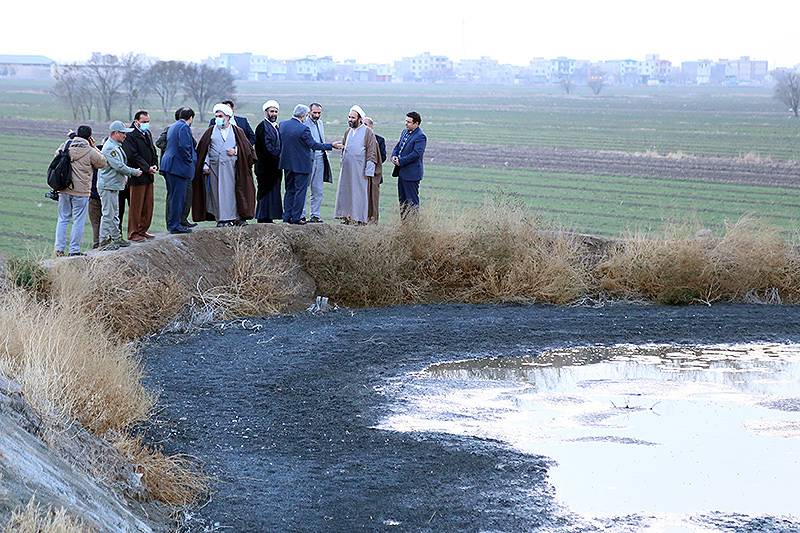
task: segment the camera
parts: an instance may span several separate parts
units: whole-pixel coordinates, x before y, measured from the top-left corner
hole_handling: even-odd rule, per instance
[[[55,201],[59,201],[59,195],[58,191],[52,190],[49,191],[45,193],[45,197]]]

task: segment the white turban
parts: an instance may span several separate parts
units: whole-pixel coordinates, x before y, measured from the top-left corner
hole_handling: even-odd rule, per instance
[[[269,100],[264,103],[262,107],[263,111],[267,111],[270,107],[275,107],[278,111],[280,108],[278,102],[274,100]]]
[[[225,115],[232,118],[234,116],[233,111],[228,105],[219,103],[221,104],[216,104],[213,108],[213,113],[220,111]]]
[[[354,111],[359,115],[362,120],[366,116],[363,110],[360,106],[356,105],[353,105],[350,110],[351,112]]]

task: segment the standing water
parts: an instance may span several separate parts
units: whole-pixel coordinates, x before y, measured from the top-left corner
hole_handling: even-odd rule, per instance
[[[678,525],[678,529],[698,527],[703,516],[738,515],[782,517],[795,525],[800,513],[800,344],[749,344],[697,346],[641,345],[594,346],[554,350],[535,356],[473,359],[432,365],[401,384],[398,403],[379,427],[388,430],[440,432],[499,440],[526,454],[545,455],[555,460],[549,474],[557,498],[566,509],[590,521],[633,515],[653,518],[651,525]]]

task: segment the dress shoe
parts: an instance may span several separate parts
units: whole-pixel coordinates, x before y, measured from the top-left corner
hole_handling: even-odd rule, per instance
[[[126,247],[130,246],[130,242],[126,241],[121,237],[119,238],[114,240],[113,242],[117,244],[120,247]]]
[[[170,234],[185,234],[192,233],[192,232],[191,228],[190,228],[182,226],[175,229],[169,231]]]
[[[86,254],[82,252],[70,252],[69,255],[69,257],[82,256],[86,256]]]
[[[309,220],[308,222],[311,223],[323,223],[323,221],[320,217],[316,216],[312,216]]]
[[[290,224],[299,225],[306,225],[307,223],[305,219],[300,219],[299,221],[293,222]]]
[[[195,223],[191,223],[187,221],[184,223],[182,223],[184,227],[191,228],[195,227],[199,224]]]

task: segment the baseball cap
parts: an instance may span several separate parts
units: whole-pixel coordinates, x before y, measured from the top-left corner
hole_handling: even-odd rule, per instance
[[[109,131],[113,133],[114,132],[118,132],[129,133],[133,131],[133,128],[128,127],[121,121],[117,120],[112,122],[109,127]]]

